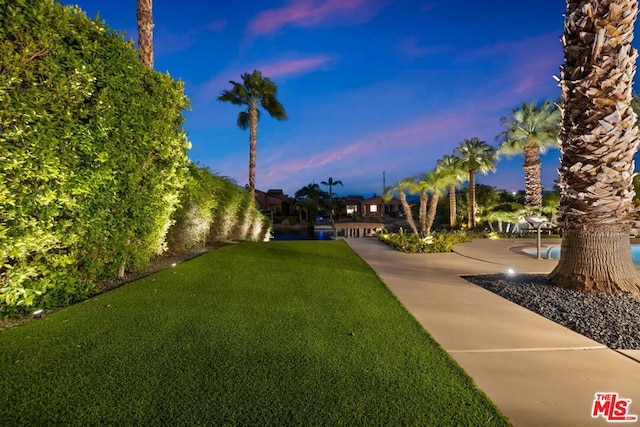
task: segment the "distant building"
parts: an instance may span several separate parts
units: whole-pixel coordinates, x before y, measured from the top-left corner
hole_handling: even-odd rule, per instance
[[[347,215],[357,214],[361,214],[362,210],[362,203],[364,200],[364,196],[346,196],[343,200],[346,210]]]
[[[295,200],[287,195],[285,195],[282,189],[269,189],[266,193],[257,189],[255,191],[255,200],[261,211],[268,211],[275,215],[295,215]]]
[[[374,215],[396,215],[402,212],[402,205],[400,201],[396,199],[391,199],[385,202],[380,196],[375,196],[366,200],[363,196],[353,196],[348,196],[343,199],[347,215],[356,214],[365,216]]]
[[[385,202],[380,196],[376,196],[366,199],[362,196],[358,195],[351,195],[341,199],[344,205],[342,213],[348,215],[358,214],[362,216],[379,215],[399,215],[403,210],[401,202],[396,199],[391,199]],[[255,200],[261,211],[268,212],[272,215],[296,215],[296,203],[294,199],[284,194],[283,189],[270,189],[266,192],[255,189]]]

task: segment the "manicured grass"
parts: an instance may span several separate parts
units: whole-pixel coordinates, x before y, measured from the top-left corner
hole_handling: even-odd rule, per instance
[[[230,245],[33,322],[0,333],[0,425],[290,425],[508,425],[507,421],[450,357],[407,312],[375,274],[343,241],[331,242],[277,242]]]

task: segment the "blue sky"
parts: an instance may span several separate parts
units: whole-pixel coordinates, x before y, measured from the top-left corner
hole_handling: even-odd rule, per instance
[[[558,75],[562,59],[561,37],[565,0],[474,1],[366,0],[301,0],[189,1],[154,0],[154,20],[155,68],[183,81],[193,109],[185,113],[185,127],[192,145],[190,158],[243,185],[248,182],[248,133],[235,126],[239,107],[217,102],[216,97],[243,73],[258,69],[278,85],[278,95],[290,118],[282,123],[263,114],[259,123],[256,181],[258,189],[280,188],[291,195],[306,184],[332,178],[342,180],[345,186],[334,188],[338,195],[359,194],[369,196],[382,191],[384,170],[387,186],[405,177],[431,170],[439,158],[451,153],[460,141],[476,136],[495,146],[495,137],[500,131],[500,118],[524,102],[557,98],[560,92],[553,75]],[[64,0],[62,4],[77,4],[92,18],[98,12],[111,28],[125,32],[127,38],[137,39],[136,0]],[[524,188],[522,156],[499,161],[496,173],[478,177],[478,182],[513,191]],[[557,175],[560,153],[556,148],[543,156],[543,187],[550,190]]]

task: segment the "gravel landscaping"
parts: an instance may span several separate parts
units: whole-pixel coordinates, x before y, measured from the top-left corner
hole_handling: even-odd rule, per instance
[[[628,296],[583,293],[554,286],[548,279],[546,275],[522,274],[515,276],[508,276],[504,274],[465,276],[463,278],[536,313],[613,349],[640,350],[640,301]]]

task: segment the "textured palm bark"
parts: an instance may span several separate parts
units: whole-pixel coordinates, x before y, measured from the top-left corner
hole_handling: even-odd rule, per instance
[[[252,199],[255,200],[255,173],[256,167],[257,145],[257,135],[258,117],[258,113],[257,106],[254,104],[249,107],[250,132],[249,173],[249,187]]]
[[[154,27],[152,15],[152,0],[138,0],[137,5],[138,40],[139,53],[141,62],[149,68],[153,68],[154,59],[153,46],[153,27]]]
[[[404,210],[407,221],[414,234],[418,235],[419,234],[412,214],[410,206],[407,201],[406,194],[402,190],[398,191],[400,200]]]
[[[420,196],[419,212],[420,230],[422,235],[428,234],[427,227],[427,215],[428,195],[425,191],[421,191]]]
[[[457,214],[456,209],[457,208],[456,203],[455,185],[454,184],[450,184],[449,189],[449,194],[450,216],[450,223],[451,227],[455,226],[457,221],[456,218]]]
[[[469,182],[468,219],[468,225],[469,229],[473,229],[476,225],[475,212],[475,176],[476,174],[474,170],[469,170]]]
[[[525,175],[525,205],[528,210],[536,211],[540,211],[542,207],[541,167],[540,154],[540,149],[537,142],[533,140],[533,143],[528,143],[524,148],[524,162],[523,166]]]
[[[561,89],[565,100],[560,138],[562,154],[559,183],[562,193],[560,208],[563,231],[562,254],[558,264],[550,276],[552,281],[562,287],[612,293],[628,293],[640,298],[640,280],[631,260],[628,235],[634,215],[634,193],[632,181],[634,172],[633,156],[638,147],[636,116],[631,108],[632,88],[637,52],[631,46],[633,27],[638,11],[637,0],[568,0],[563,40],[566,59],[561,71]]]
[[[440,196],[438,191],[434,191],[431,197],[431,201],[428,209],[426,225],[424,233],[425,235],[429,234],[434,223],[436,214],[439,197]]]
[[[616,233],[608,231],[587,233],[577,230],[569,230],[563,233],[561,256],[564,267],[556,268],[551,275],[553,282],[563,287],[590,292],[601,292],[609,294],[624,293],[638,295],[638,276],[630,255],[630,241],[628,233],[622,232]]]

